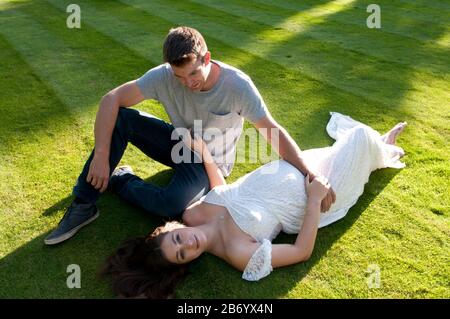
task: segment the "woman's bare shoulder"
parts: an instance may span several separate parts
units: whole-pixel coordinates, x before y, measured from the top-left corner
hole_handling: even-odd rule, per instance
[[[235,239],[236,240],[232,244],[228,244],[226,250],[226,256],[224,259],[231,265],[235,268],[241,271],[244,271],[249,261],[255,252],[259,247],[260,243],[255,240],[251,240],[243,238]]]

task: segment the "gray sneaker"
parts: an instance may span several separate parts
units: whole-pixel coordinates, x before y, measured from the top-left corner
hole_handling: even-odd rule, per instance
[[[99,215],[99,211],[95,204],[76,204],[74,201],[67,210],[65,214],[54,231],[45,238],[44,243],[47,245],[54,245],[62,242],[70,238],[76,234],[82,227],[90,223],[96,219]]]

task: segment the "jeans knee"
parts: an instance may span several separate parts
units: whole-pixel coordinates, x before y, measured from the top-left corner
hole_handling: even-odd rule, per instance
[[[171,217],[178,217],[184,212],[187,207],[200,200],[203,196],[207,194],[209,190],[209,183],[201,188],[198,184],[196,187],[196,191],[190,191],[184,194],[176,193],[167,193],[164,199],[165,204],[166,214]]]
[[[129,119],[133,112],[133,110],[124,107],[120,107],[118,112],[116,121],[115,128],[122,131],[128,127]]]

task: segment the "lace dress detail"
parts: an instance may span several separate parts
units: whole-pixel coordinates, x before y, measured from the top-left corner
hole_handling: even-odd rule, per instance
[[[226,207],[235,222],[241,230],[260,242],[264,239],[273,240],[279,233],[282,229],[282,225],[276,215],[268,213],[273,203],[285,196],[284,192],[279,186],[277,191],[273,188],[273,184],[265,184],[273,190],[271,195],[268,194],[263,184],[269,182],[265,180],[274,176],[261,176],[262,171],[261,168],[252,173],[242,177],[234,183],[225,185],[217,186],[201,199],[206,202]],[[280,175],[279,182],[280,186],[287,180]],[[289,168],[285,168],[283,176],[286,175]],[[298,184],[295,180],[292,184]],[[287,207],[288,201],[284,205]]]
[[[271,252],[272,250],[271,245],[271,241],[264,239],[262,243],[252,256],[249,261],[243,273],[242,278],[249,281],[257,281],[266,276],[270,274],[273,269],[271,263]]]
[[[300,231],[303,221],[307,197],[304,187],[304,177],[299,170],[284,160],[279,160],[265,164],[254,171],[240,178],[235,183],[216,187],[200,199],[206,202],[226,207],[236,224],[246,233],[263,244],[253,255],[243,276],[244,279],[253,278],[262,278],[270,273],[271,267],[265,266],[257,267],[261,260],[271,259],[271,245],[265,244],[265,240],[272,241],[281,230],[289,234],[295,234]],[[302,152],[304,160],[310,169],[327,177],[336,194],[336,201],[327,213],[320,215],[319,227],[323,227],[344,217],[362,193],[372,171],[383,167],[403,168],[404,164],[399,161],[399,155],[402,151],[400,147],[385,144],[382,140],[380,134],[371,128],[344,115],[332,112],[330,121],[327,126],[327,133],[337,141],[330,147],[313,149]]]

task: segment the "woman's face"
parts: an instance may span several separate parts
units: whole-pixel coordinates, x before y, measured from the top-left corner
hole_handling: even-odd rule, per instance
[[[197,258],[205,251],[207,242],[205,234],[197,228],[193,227],[183,227],[172,230],[166,233],[161,243],[161,249],[167,260],[173,263],[182,264],[187,263]]]

